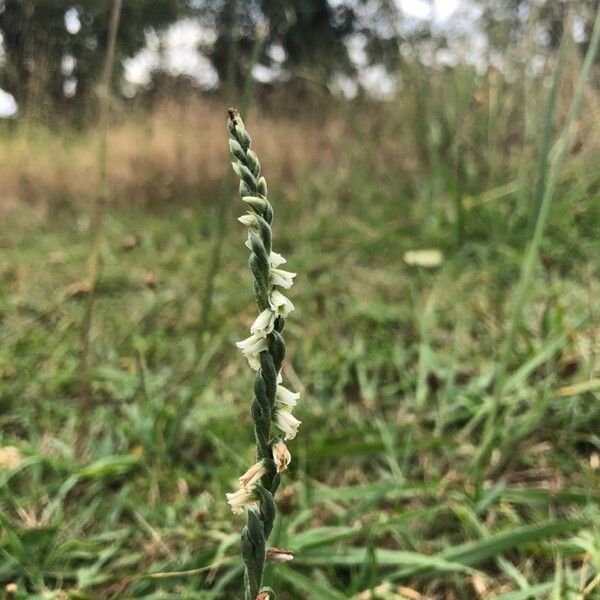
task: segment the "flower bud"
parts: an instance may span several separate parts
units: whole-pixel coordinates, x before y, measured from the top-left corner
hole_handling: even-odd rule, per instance
[[[243,149],[239,143],[233,139],[229,139],[229,146],[231,154],[237,159],[242,162],[246,160],[246,157],[244,153]]]
[[[265,199],[254,196],[242,196],[242,200],[254,209],[262,213],[265,209],[267,207],[267,203]]]
[[[252,213],[248,213],[238,217],[238,221],[244,225],[250,227],[257,227],[257,221],[255,215]]]
[[[293,560],[294,556],[293,551],[281,549],[273,547],[267,550],[267,559],[276,562],[288,562]]]
[[[266,198],[268,195],[268,190],[266,181],[264,177],[260,177],[257,182],[257,186],[256,186],[259,193]]]
[[[258,177],[260,173],[260,163],[258,157],[255,152],[249,149],[246,154],[246,158],[249,167],[254,176]]]

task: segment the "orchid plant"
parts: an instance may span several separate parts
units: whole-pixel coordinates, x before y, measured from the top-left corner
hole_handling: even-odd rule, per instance
[[[257,156],[251,148],[251,139],[237,110],[229,109],[228,129],[231,137],[229,141],[233,169],[240,179],[239,194],[249,210],[238,219],[248,230],[246,245],[250,251],[249,265],[254,279],[254,294],[259,313],[250,328],[250,336],[236,344],[256,373],[251,407],[257,451],[257,461],[238,480],[239,488],[226,496],[234,514],[246,514],[246,524],[242,533],[242,556],[245,566],[244,580],[246,600],[275,600],[273,589],[262,587],[266,560],[285,561],[293,559],[292,552],[266,546],[277,514],[274,496],[280,484],[281,473],[286,470],[291,460],[291,455],[284,441],[293,440],[301,423],[292,413],[298,402],[299,394],[283,386],[282,366],[285,356],[285,343],[282,335],[285,319],[294,309],[293,302],[281,291],[290,289],[296,274],[280,268],[287,260],[272,250],[272,235],[273,209],[267,198],[267,185]]]

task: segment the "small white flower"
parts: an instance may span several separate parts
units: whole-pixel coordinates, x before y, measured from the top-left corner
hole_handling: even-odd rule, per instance
[[[246,488],[250,488],[260,480],[266,473],[266,469],[262,460],[253,465],[240,477],[238,479],[241,487]]]
[[[256,334],[265,337],[273,331],[274,324],[276,317],[275,313],[269,309],[264,309],[258,316],[251,327],[251,332],[254,336]]]
[[[270,255],[269,262],[271,267],[276,268],[283,264],[287,262],[286,260],[282,255],[275,252],[271,252]]]
[[[247,213],[237,218],[239,219],[237,220],[244,225],[248,227],[257,227],[257,223],[256,216],[252,213]]]
[[[259,333],[253,333],[252,335],[245,339],[235,344],[243,353],[252,369],[256,371],[260,368],[260,353],[267,349],[267,342],[265,337]]]
[[[297,404],[298,399],[300,398],[300,394],[292,391],[281,385],[277,385],[276,394],[276,401],[281,405],[289,409],[294,408]]]
[[[272,285],[278,286],[286,289],[290,289],[293,284],[293,280],[297,273],[292,273],[287,271],[275,268],[271,268],[269,274]]]
[[[272,446],[272,453],[274,462],[275,462],[277,473],[280,473],[286,470],[289,465],[291,461],[291,455],[288,449],[284,443],[279,441]]]
[[[255,353],[257,354],[250,354],[246,355],[246,358],[252,370],[257,371],[261,368],[260,357],[260,353]]]
[[[285,433],[285,440],[292,440],[296,435],[301,422],[297,419],[288,411],[281,407],[275,409],[275,424]]]
[[[233,493],[227,493],[226,495],[228,504],[230,505],[231,509],[234,514],[239,514],[243,513],[246,506],[253,504],[256,500],[253,490],[248,488],[241,488]]]
[[[294,310],[294,305],[287,297],[277,290],[275,290],[270,293],[269,303],[273,311],[277,314],[285,317]]]
[[[236,342],[236,346],[246,355],[251,354],[256,354],[262,351],[267,349],[267,343],[265,337],[257,333],[253,333],[252,335],[242,341]]]

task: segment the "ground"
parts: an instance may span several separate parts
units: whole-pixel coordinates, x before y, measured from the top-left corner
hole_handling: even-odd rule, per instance
[[[275,208],[274,245],[298,275],[290,296],[297,307],[284,330],[289,352],[284,372],[291,387],[303,393],[297,416],[304,422],[290,448],[294,459],[278,496],[281,513],[271,543],[296,551],[294,563],[270,567],[266,577],[281,599],[464,599],[597,598],[600,593],[600,446],[599,319],[600,315],[598,173],[588,155],[569,154],[558,188],[511,348],[506,348],[516,285],[532,228],[535,162],[522,171],[507,159],[490,175],[466,175],[458,186],[453,167],[433,166],[411,175],[411,160],[395,156],[393,139],[366,146],[359,127],[342,130],[353,141],[341,162],[281,171],[269,190]],[[101,271],[92,327],[92,395],[81,391],[80,328],[90,291],[86,283],[90,245],[90,205],[15,203],[2,214],[0,247],[0,582],[17,584],[19,597],[232,599],[240,597],[239,533],[244,522],[229,512],[224,495],[254,458],[249,409],[252,375],[233,343],[245,336],[254,314],[243,228],[235,219],[242,210],[231,178],[227,185],[187,190],[185,198],[169,197],[145,206],[118,203],[109,207],[102,227]],[[407,250],[440,249],[441,264],[427,267],[405,263]],[[222,255],[213,283],[208,276],[215,246],[221,240]],[[212,309],[202,328],[207,290],[211,290]],[[499,387],[498,365],[505,354],[508,368]],[[489,455],[481,450],[486,431],[493,434]],[[488,428],[495,398],[499,409]]]

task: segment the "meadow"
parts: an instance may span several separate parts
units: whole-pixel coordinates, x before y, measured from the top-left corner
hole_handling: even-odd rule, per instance
[[[582,91],[583,108],[568,130],[561,162],[559,145],[581,69],[580,57],[567,51],[560,79],[548,67],[543,77],[507,82],[494,69],[479,77],[468,69],[441,70],[429,78],[415,68],[404,91],[386,102],[331,100],[317,93],[300,105],[283,100],[253,107],[246,119],[268,180],[276,221],[276,242],[299,275],[291,296],[297,308],[285,329],[289,352],[284,376],[304,397],[298,413],[304,428],[294,444],[294,460],[278,498],[281,513],[271,543],[295,551],[295,561],[266,571],[279,599],[360,600],[594,599],[600,597],[600,278],[600,174],[599,97],[593,84]],[[254,317],[243,230],[235,220],[242,209],[228,165],[225,102],[217,97],[163,103],[149,113],[116,109],[108,135],[109,205],[102,228],[101,265],[92,331],[92,395],[81,393],[80,335],[86,306],[91,213],[96,175],[96,132],[24,122],[4,127],[0,141],[0,580],[7,598],[158,598],[231,599],[239,596],[242,567],[239,557],[240,519],[231,515],[224,496],[237,476],[253,461],[249,404],[250,374],[234,346]],[[543,194],[554,177],[555,188],[547,203]]]

